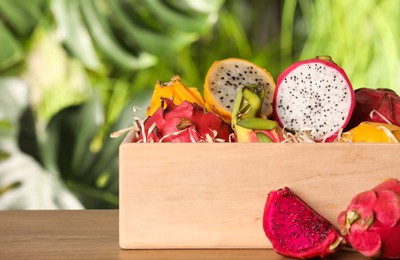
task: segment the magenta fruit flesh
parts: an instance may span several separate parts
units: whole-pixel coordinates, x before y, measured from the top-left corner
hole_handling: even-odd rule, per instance
[[[308,258],[321,257],[323,258],[337,250],[343,241],[343,239],[338,230],[327,220],[309,206],[287,187],[275,191],[271,191],[268,196],[264,211],[263,222],[263,226],[265,234],[272,244],[274,250],[278,253],[289,257],[298,258]]]

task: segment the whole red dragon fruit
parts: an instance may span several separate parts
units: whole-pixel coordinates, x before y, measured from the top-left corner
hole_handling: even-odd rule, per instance
[[[388,123],[387,120],[392,124],[400,126],[400,97],[393,91],[389,89],[380,88],[376,89],[366,88],[360,88],[355,91],[355,95],[356,105],[349,123],[347,126],[347,130],[353,128],[357,126],[364,121],[369,121],[383,123]]]
[[[152,116],[147,117],[143,124],[137,123],[137,134],[132,138],[132,142],[222,142],[229,141],[231,130],[230,126],[222,120],[219,116],[214,113],[205,111],[203,107],[200,106],[196,103],[192,103],[185,101],[178,105],[176,105],[169,99],[162,99],[167,105],[164,109],[162,105]]]
[[[275,119],[285,129],[297,132],[309,132],[315,141],[332,141],[336,139],[339,131],[345,128],[349,121],[354,108],[355,101],[353,88],[344,70],[334,63],[329,56],[319,56],[317,58],[298,62],[293,64],[284,71],[278,78],[273,100],[274,112]]]
[[[289,257],[298,258],[310,258],[319,257],[323,258],[337,250],[343,242],[343,238],[335,227],[327,220],[310,207],[287,187],[275,191],[271,191],[268,195],[264,211],[263,222],[263,227],[266,235],[272,245],[274,250],[278,253]]]
[[[364,255],[370,257],[375,257],[391,259],[400,259],[400,182],[395,179],[389,179],[372,189],[358,194],[352,199],[350,204],[345,211],[341,212],[338,218],[338,222],[341,232],[345,237],[348,243],[354,248]]]

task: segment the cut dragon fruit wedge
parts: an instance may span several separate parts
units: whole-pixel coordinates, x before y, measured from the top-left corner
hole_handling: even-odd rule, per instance
[[[267,237],[270,241],[275,251],[280,254],[290,257],[301,259],[319,257],[323,258],[336,251],[343,242],[343,238],[333,225],[309,206],[301,199],[296,195],[287,187],[275,191],[271,191],[268,195],[264,211],[263,222],[264,231]]]
[[[313,139],[318,142],[323,141],[332,141],[336,139],[339,131],[344,128],[349,121],[353,111],[355,102],[355,95],[351,84],[344,70],[334,63],[329,56],[321,56],[314,59],[301,61],[293,64],[284,71],[278,78],[273,100],[275,120],[284,128],[295,132],[306,132],[310,133]]]

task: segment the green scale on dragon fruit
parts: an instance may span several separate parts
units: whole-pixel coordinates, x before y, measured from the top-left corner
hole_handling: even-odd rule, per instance
[[[354,109],[355,99],[353,88],[344,70],[334,63],[329,56],[320,56],[316,58],[298,62],[293,64],[289,67],[278,77],[277,84],[273,99],[275,120],[283,127],[287,130],[299,133],[305,132],[309,132],[314,140],[318,142],[324,141],[329,142],[334,141],[337,137],[339,132],[344,129],[350,119]]]

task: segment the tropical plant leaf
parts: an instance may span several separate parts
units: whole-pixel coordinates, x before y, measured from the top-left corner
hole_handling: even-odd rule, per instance
[[[213,8],[214,10],[204,13],[199,12],[195,15],[193,12],[189,13],[182,12],[182,10],[177,9],[170,6],[166,3],[160,0],[156,0],[152,1],[144,1],[145,5],[150,12],[162,22],[171,27],[175,29],[181,30],[185,32],[202,32],[210,28],[215,20],[217,8]],[[214,7],[217,6],[221,6],[221,1],[210,1],[210,5]]]
[[[172,55],[170,54],[175,53],[183,47],[191,43],[197,39],[197,35],[192,32],[188,33],[184,33],[177,31],[168,35],[163,32],[149,30],[145,28],[143,28],[132,22],[130,20],[128,16],[123,9],[123,7],[116,2],[111,0],[109,2],[113,12],[116,18],[120,23],[122,30],[127,33],[125,37],[128,37],[137,44],[140,48],[157,55],[160,56]]]
[[[140,70],[155,65],[158,61],[157,57],[173,56],[183,48],[198,40],[200,35],[210,29],[216,21],[217,13],[223,1],[208,1],[208,9],[198,8],[199,4],[195,5],[190,1],[185,0],[183,5],[159,0],[149,1],[141,0],[137,1],[79,0],[74,1],[62,0],[52,0],[52,10],[57,23],[57,27],[64,43],[73,55],[81,59],[88,68],[100,72],[103,67],[110,71],[114,67],[128,71]]]
[[[96,45],[105,57],[116,65],[123,69],[132,70],[136,70],[145,68],[155,64],[156,58],[150,54],[140,51],[138,56],[133,55],[132,51],[127,50],[116,41],[109,25],[109,21],[105,19],[105,16],[100,13],[95,4],[101,1],[81,0],[80,3],[82,14],[90,31]]]
[[[2,45],[0,49],[0,70],[4,70],[16,65],[18,63],[22,61],[24,57],[24,48],[23,43],[29,37],[42,15],[46,0],[20,1],[16,1],[0,0],[0,41]]]
[[[97,71],[101,71],[104,70],[104,64],[100,60],[97,54],[88,29],[84,23],[79,10],[79,2],[75,1],[55,0],[51,2],[51,9],[58,26],[57,28],[62,40],[73,55],[77,56],[85,65],[89,69]]]
[[[5,19],[13,30],[20,37],[25,37],[31,32],[34,27],[35,23],[39,17],[38,12],[40,12],[40,5],[35,4],[30,6],[24,5],[19,1],[14,1],[0,0],[0,12],[1,16],[5,18]]]
[[[0,162],[0,210],[21,209],[81,209],[84,207],[65,186],[61,179],[58,178],[56,173],[46,171],[31,157],[21,152],[15,146],[9,159]]]
[[[23,59],[23,49],[21,45],[18,41],[4,25],[2,21],[0,19],[0,42],[2,43],[2,47],[0,49],[0,70],[2,70],[12,66],[19,62]]]
[[[0,145],[1,149],[0,170],[0,209],[33,209],[82,208],[81,204],[68,190],[60,179],[56,172],[52,172],[44,170],[37,160],[21,151],[18,145],[18,137],[22,127],[27,125],[20,126],[21,117],[28,105],[28,88],[21,80],[14,78],[0,78],[0,118],[3,122],[7,122],[7,126],[0,131]],[[6,113],[2,112],[9,111]]]
[[[90,99],[81,105],[71,106],[62,110],[53,117],[46,128],[44,141],[42,144],[42,152],[45,167],[50,170],[59,172],[68,187],[79,199],[87,208],[100,208],[98,207],[114,208],[118,207],[118,186],[111,187],[110,184],[118,180],[118,151],[119,143],[115,141],[113,142],[107,137],[103,137],[101,149],[99,150],[93,148],[93,143],[104,124],[104,114],[99,96],[95,95]]]

